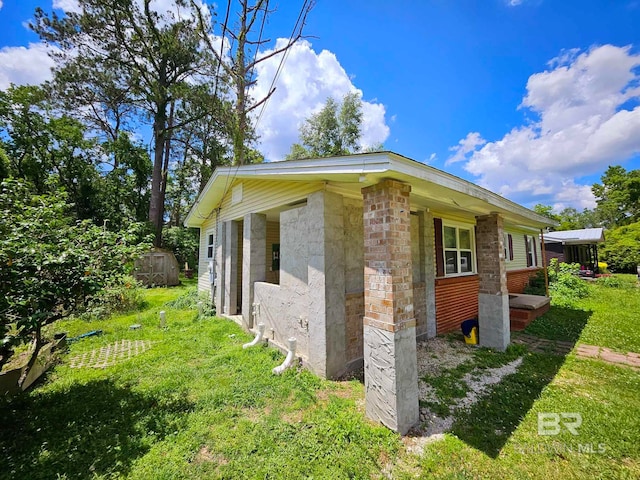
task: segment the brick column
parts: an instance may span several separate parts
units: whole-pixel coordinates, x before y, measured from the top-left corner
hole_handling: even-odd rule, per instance
[[[481,345],[504,351],[510,342],[509,299],[508,295],[506,269],[504,255],[503,218],[498,214],[485,215],[477,218],[477,244],[479,288],[479,340]]]
[[[245,328],[253,328],[252,305],[254,301],[254,283],[258,281],[266,281],[266,227],[267,223],[266,216],[262,214],[251,213],[244,216],[243,228],[242,283],[242,311],[243,321]]]
[[[406,433],[419,419],[415,318],[413,307],[413,296],[409,198],[410,186],[393,180],[384,180],[377,184],[363,189],[364,243],[365,260],[364,285],[365,305],[364,328],[364,351],[366,402],[367,416],[402,434]]]

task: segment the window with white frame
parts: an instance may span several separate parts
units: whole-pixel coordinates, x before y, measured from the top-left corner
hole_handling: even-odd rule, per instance
[[[474,244],[473,228],[463,226],[447,224],[449,225],[443,225],[443,242],[445,275],[452,275],[466,273],[471,273],[475,271]]]
[[[529,235],[525,235],[526,257],[528,267],[535,266],[537,265],[537,251],[535,237]]]
[[[215,235],[213,231],[209,231],[208,233],[207,231],[207,259],[213,259],[214,255],[215,245]]]

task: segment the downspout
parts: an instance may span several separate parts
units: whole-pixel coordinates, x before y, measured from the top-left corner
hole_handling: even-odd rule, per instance
[[[287,355],[283,363],[277,367],[273,368],[272,373],[276,375],[280,375],[288,368],[292,366],[295,356],[296,342],[296,338],[292,337],[288,339],[289,348]]]
[[[546,256],[546,252],[544,238],[544,233],[542,228],[540,229],[541,239],[541,248],[543,267],[545,283],[545,288],[546,296],[549,297],[549,285],[547,265]]]

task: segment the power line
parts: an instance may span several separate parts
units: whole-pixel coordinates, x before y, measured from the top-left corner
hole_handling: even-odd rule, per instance
[[[289,40],[290,44],[289,48],[287,48],[283,54],[273,79],[269,88],[267,91],[267,95],[269,95],[263,104],[255,124],[256,128],[259,123],[262,117],[270,98],[269,92],[273,90],[288,56],[293,45],[292,40],[295,36],[304,15],[304,12],[308,10],[308,6],[309,0],[304,0],[303,4],[293,29]]]

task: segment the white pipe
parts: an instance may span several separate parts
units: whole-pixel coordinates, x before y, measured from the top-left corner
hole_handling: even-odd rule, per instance
[[[296,342],[296,338],[292,337],[288,339],[289,349],[286,357],[283,363],[277,367],[273,368],[272,372],[276,375],[282,374],[287,368],[291,367],[294,361],[295,356]]]
[[[159,312],[160,322],[160,328],[166,328],[166,313],[165,311],[161,311]]]
[[[249,343],[247,343],[243,345],[243,349],[245,349],[256,345],[262,340],[265,328],[265,324],[261,323],[257,325],[258,329],[258,331],[254,339]]]

